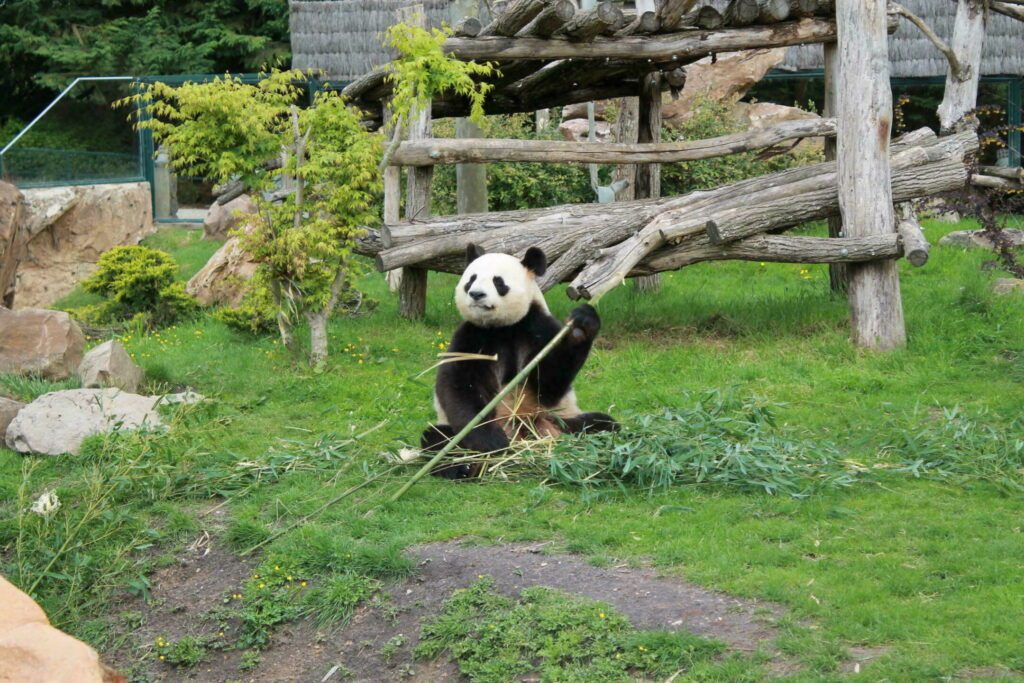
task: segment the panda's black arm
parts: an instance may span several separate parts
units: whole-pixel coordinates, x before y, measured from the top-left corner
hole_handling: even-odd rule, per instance
[[[586,361],[601,324],[595,309],[588,304],[583,304],[572,311],[570,318],[576,328],[541,361],[529,380],[536,390],[539,402],[546,407],[554,407],[569,390],[578,373]],[[562,328],[563,324],[549,314],[535,307],[528,316],[526,321],[532,342],[531,357],[540,351]]]
[[[457,433],[464,427],[492,400],[499,390],[497,374],[493,366],[495,361],[473,360],[461,360],[443,364],[438,371],[436,387],[437,399],[449,422],[449,426]],[[479,452],[501,451],[508,448],[510,442],[506,434],[495,421],[493,411],[459,443],[460,447]],[[449,347],[449,352],[462,353],[480,353],[485,350],[485,343],[474,334],[474,330],[464,327],[457,330]]]

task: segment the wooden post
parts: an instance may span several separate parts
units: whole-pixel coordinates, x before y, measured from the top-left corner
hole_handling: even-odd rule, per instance
[[[488,207],[487,193],[486,166],[481,164],[468,164],[462,163],[456,165],[457,209],[458,214],[486,212]],[[472,18],[478,11],[477,3],[470,0],[457,0],[448,7],[452,22],[457,22]],[[456,138],[464,139],[482,138],[482,130],[467,118],[456,118],[455,130]],[[514,26],[519,26],[507,14],[503,16],[504,22],[494,21],[487,27],[499,35],[510,35],[515,32],[509,33]],[[543,5],[527,1],[523,1],[516,4],[520,13],[518,21],[524,16],[539,12]]]
[[[824,117],[834,117],[837,112],[837,94],[838,62],[837,45],[833,43],[823,44],[824,52]],[[848,263],[834,263],[829,265],[829,277],[831,291],[835,293],[845,293],[847,289],[848,277]],[[830,237],[838,238],[843,236],[843,225],[841,215],[828,218],[828,232]],[[824,141],[824,156],[826,161],[833,161],[836,157],[836,139],[827,137]]]
[[[838,166],[838,196],[845,230],[852,238],[892,233],[895,229],[889,149],[893,113],[887,45],[887,0],[836,0],[839,57],[837,162]],[[880,350],[905,346],[906,338],[897,265],[894,260],[880,260],[850,266],[849,295],[853,341],[859,346]]]
[[[654,72],[644,77],[638,102],[638,143],[660,142],[662,119],[661,111],[662,101],[660,72]],[[636,164],[634,197],[639,199],[660,197],[660,163]],[[632,281],[637,292],[655,292],[661,288],[661,275],[656,273],[651,275],[636,278]]]
[[[408,267],[403,270],[399,290],[399,314],[406,319],[415,320],[422,319],[425,313],[428,270],[421,268]],[[406,202],[406,220],[421,220],[430,216],[433,167],[410,167],[407,175]],[[407,124],[409,140],[422,140],[430,137],[432,129],[432,116],[429,103],[424,109],[413,111]],[[414,5],[399,14],[406,14],[407,21],[418,21],[425,28],[425,19],[422,5]]]
[[[943,100],[938,109],[941,132],[946,133],[951,132],[966,114],[975,108],[980,77],[982,52],[987,20],[987,0],[959,0],[950,47],[957,56],[963,69],[968,70],[968,78],[962,81],[949,65],[948,66]]]

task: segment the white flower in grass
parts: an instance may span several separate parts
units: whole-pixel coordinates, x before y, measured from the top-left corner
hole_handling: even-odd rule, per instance
[[[54,491],[46,491],[38,497],[30,507],[30,511],[43,517],[47,518],[54,514],[61,506],[61,502]]]

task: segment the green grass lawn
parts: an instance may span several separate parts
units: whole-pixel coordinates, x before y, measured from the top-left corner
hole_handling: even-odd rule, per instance
[[[264,547],[264,562],[287,561],[316,577],[355,573],[384,579],[404,572],[400,549],[419,542],[463,538],[481,543],[552,540],[552,548],[585,554],[595,563],[644,563],[717,589],[779,602],[788,612],[779,646],[804,667],[793,680],[839,679],[838,667],[851,646],[889,648],[864,674],[871,680],[937,680],[971,671],[1002,672],[1006,681],[1024,677],[1024,428],[1024,296],[992,296],[991,282],[1003,273],[985,266],[992,254],[935,247],[925,268],[900,265],[909,344],[905,350],[879,355],[849,345],[846,301],[829,294],[827,267],[728,262],[705,264],[664,276],[661,293],[640,296],[623,286],[600,301],[603,335],[576,385],[581,407],[619,415],[629,426],[641,415],[690,406],[708,389],[758,396],[775,407],[778,424],[810,443],[833,444],[842,456],[872,471],[852,487],[799,499],[708,485],[683,486],[657,492],[541,487],[541,480],[467,485],[427,478],[398,503],[363,513],[412,473],[398,470]],[[116,442],[95,441],[83,456],[40,459],[30,473],[23,458],[0,447],[0,545],[6,575],[18,575],[16,543],[23,522],[18,502],[55,487],[67,507],[86,505],[103,468],[117,467],[124,453],[134,454],[145,484],[124,485],[133,520],[111,532],[111,541],[81,553],[93,563],[44,578],[36,592],[59,624],[104,647],[106,601],[122,590],[144,592],[144,575],[205,524],[195,513],[219,492],[233,495],[225,540],[238,551],[266,538],[382,468],[380,454],[414,443],[432,416],[431,374],[418,378],[459,322],[450,295],[457,278],[432,273],[425,321],[402,321],[380,274],[363,277],[362,288],[380,304],[370,313],[333,320],[329,368],[320,374],[291,362],[273,338],[242,338],[209,317],[124,341],[156,388],[190,386],[216,401],[177,420],[169,435]],[[955,407],[973,422],[965,439],[979,456],[978,474],[916,477],[890,465],[946,449],[944,425]],[[300,453],[320,464],[220,487],[214,473],[269,454]],[[199,268],[214,247],[183,231],[163,231],[146,242],[174,253],[185,275]],[[28,399],[46,389],[45,384],[4,378],[0,385]],[[333,450],[313,444],[325,434],[329,444],[384,423],[359,441]],[[547,294],[555,315],[564,316],[573,306],[561,288]],[[925,222],[932,244],[949,231],[971,226]],[[692,671],[692,678],[730,680],[732,669]],[[764,672],[753,659],[743,674],[754,681]],[[366,561],[348,566],[337,558],[354,554]],[[86,597],[68,599],[68,584]],[[990,460],[1003,464],[998,471],[981,467]]]

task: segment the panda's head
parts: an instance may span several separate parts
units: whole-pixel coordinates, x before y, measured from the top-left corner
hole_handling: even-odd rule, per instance
[[[543,275],[546,269],[546,257],[541,249],[534,247],[528,249],[522,261],[511,255],[495,253],[485,254],[478,246],[470,244],[467,248],[467,265],[455,293],[455,303],[464,320],[481,327],[500,327],[514,324],[525,317],[533,303],[538,303],[547,311],[542,292],[536,282],[536,277]]]

